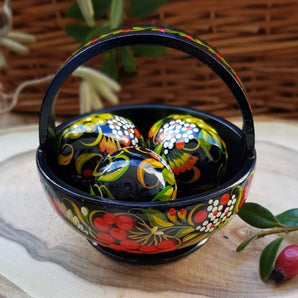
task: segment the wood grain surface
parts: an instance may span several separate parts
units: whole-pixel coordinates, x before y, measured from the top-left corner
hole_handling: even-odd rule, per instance
[[[258,258],[263,248],[274,236],[263,238],[251,244],[242,253],[236,253],[235,249],[239,243],[256,231],[235,216],[227,226],[213,235],[203,247],[190,255],[176,262],[160,265],[144,266],[122,263],[109,258],[95,250],[86,240],[67,225],[57,216],[44,195],[37,173],[35,162],[35,151],[38,145],[38,134],[36,126],[26,126],[0,132],[0,297],[207,297],[298,297],[298,277],[277,286],[274,282],[263,283],[258,277]],[[275,213],[279,213],[287,209],[297,207],[298,175],[298,123],[280,123],[270,122],[256,122],[257,148],[258,159],[255,177],[248,200],[260,203],[271,209]],[[298,233],[293,233],[287,236],[288,241],[298,243]]]

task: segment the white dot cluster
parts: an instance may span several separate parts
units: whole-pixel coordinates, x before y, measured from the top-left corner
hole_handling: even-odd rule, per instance
[[[181,119],[176,119],[178,120],[172,120],[162,125],[159,131],[157,138],[161,143],[162,141],[163,148],[163,152],[166,156],[169,152],[169,150],[173,149],[175,145],[175,143],[180,142],[188,143],[190,140],[196,138],[198,134],[199,130],[199,129],[196,124],[192,123],[185,122],[185,121]]]
[[[137,145],[138,143],[138,139],[135,134],[134,129],[135,129],[135,125],[132,123],[126,120],[125,118],[115,115],[114,119],[106,121],[113,134],[120,140],[122,136],[126,136],[131,140],[131,144],[133,145]]]
[[[201,224],[196,227],[196,230],[198,230],[201,232],[210,232],[214,230],[219,224],[223,222],[233,214],[233,210],[236,202],[236,197],[237,196],[233,195],[232,196],[225,205],[220,204],[220,200],[219,199],[211,200],[208,201],[208,206],[207,208],[208,216]]]

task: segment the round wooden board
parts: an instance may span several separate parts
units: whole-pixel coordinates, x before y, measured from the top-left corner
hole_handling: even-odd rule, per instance
[[[277,286],[272,282],[263,283],[258,277],[258,258],[263,248],[274,236],[261,239],[252,243],[241,253],[235,252],[236,246],[256,230],[244,223],[236,215],[227,226],[213,235],[203,247],[190,255],[176,262],[160,265],[144,266],[122,263],[109,258],[95,250],[89,243],[60,219],[52,209],[43,192],[37,173],[35,162],[35,151],[38,145],[37,126],[0,131],[0,296],[15,297],[171,297],[207,297],[298,297],[298,277]],[[269,208],[276,214],[288,209],[297,207],[298,175],[298,123],[256,122],[256,145],[258,157],[256,174],[248,200],[259,203]],[[298,244],[298,233],[292,233],[287,239]]]

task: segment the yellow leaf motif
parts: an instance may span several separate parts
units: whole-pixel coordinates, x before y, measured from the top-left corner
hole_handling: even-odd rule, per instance
[[[99,162],[98,160],[98,164],[103,158],[104,157],[100,154],[92,153],[82,153],[76,160],[75,165],[77,173],[81,174],[83,165],[89,160],[94,157],[97,156],[98,156]]]
[[[163,227],[172,227],[174,224],[164,220],[154,215],[151,215],[152,218],[158,226]]]
[[[99,172],[99,177],[97,178],[99,181],[110,182],[115,181],[121,178],[125,172],[126,172],[129,167],[129,161],[128,157],[124,156],[122,156],[116,160],[116,159],[105,168],[104,169],[100,174]]]
[[[157,182],[153,185],[147,185],[144,178],[145,172],[151,172],[155,170],[153,169],[159,168],[163,168],[164,166],[162,163],[152,158],[150,158],[143,160],[139,165],[137,171],[137,177],[142,186],[148,189],[150,189],[156,187],[156,184],[157,186],[159,182],[157,179]]]

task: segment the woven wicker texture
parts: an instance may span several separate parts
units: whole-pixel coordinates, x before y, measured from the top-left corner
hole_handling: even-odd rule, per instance
[[[246,0],[234,1],[190,0],[178,1],[170,0],[152,16],[145,19],[126,19],[125,24],[141,23],[154,24],[163,24],[176,27],[201,37],[217,49],[235,69],[245,84],[254,114],[269,114],[283,117],[298,118],[298,0]],[[121,80],[122,90],[119,95],[121,104],[151,102],[160,102],[195,107],[224,117],[239,115],[235,102],[226,87],[209,69],[192,58],[170,49],[166,55],[156,58],[137,57],[138,72],[136,76]],[[14,29],[34,34],[38,41],[30,46],[30,54],[22,56],[4,50],[8,65],[6,70],[0,72],[3,92],[11,92],[24,80],[35,78],[54,73],[68,55],[80,45],[70,37],[66,36],[64,27],[71,24],[81,23],[68,18],[65,13],[74,0],[59,1],[51,0],[14,0],[11,4],[14,15]],[[76,80],[70,79],[65,84],[59,95],[59,102],[56,112],[61,115],[73,115],[78,113],[78,88]],[[23,91],[15,111],[38,112],[47,83],[36,87],[27,88]],[[100,67],[101,57],[97,57],[90,63],[96,67]]]

